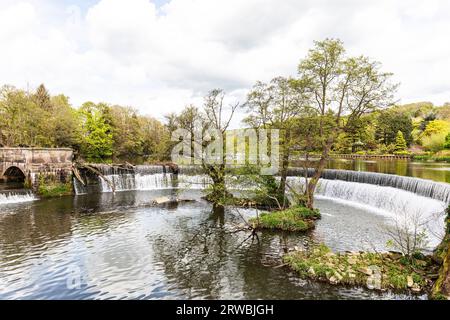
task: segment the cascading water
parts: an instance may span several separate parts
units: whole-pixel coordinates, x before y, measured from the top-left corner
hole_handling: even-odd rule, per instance
[[[171,188],[172,177],[170,173],[165,173],[165,166],[137,166],[132,170],[126,171],[109,168],[102,173],[109,182],[104,179],[100,178],[101,188],[101,192],[113,192],[111,185],[112,183],[115,191],[140,190],[150,190]]]
[[[36,200],[35,196],[30,192],[18,193],[20,192],[7,192],[3,193],[0,193],[0,206],[2,205],[20,203],[24,202],[28,202]]]
[[[316,189],[315,196],[345,202],[354,206],[359,206],[384,215],[391,219],[396,223],[401,223],[404,221],[413,223],[413,219],[420,219],[420,223],[425,227],[430,240],[430,244],[434,246],[439,243],[441,234],[444,229],[444,211],[446,206],[445,202],[434,199],[421,196],[411,192],[396,188],[365,183],[353,182],[338,180],[321,179],[318,184]],[[305,181],[304,177],[288,177],[287,180],[290,185],[297,189],[304,189]]]
[[[450,184],[436,182],[418,178],[379,173],[360,171],[326,169],[322,174],[320,178],[330,180],[339,180],[391,187],[411,192],[424,197],[431,198],[447,203],[450,203]],[[290,176],[304,176],[304,170],[300,168],[290,168],[289,173]],[[310,176],[314,173],[314,169],[308,169],[308,176]]]

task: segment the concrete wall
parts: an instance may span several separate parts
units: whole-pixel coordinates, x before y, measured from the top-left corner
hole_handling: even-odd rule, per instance
[[[34,183],[37,175],[42,174],[58,174],[62,172],[69,174],[71,171],[73,156],[73,150],[66,148],[0,148],[0,181],[6,181],[5,171],[9,168],[13,166],[17,167],[22,170],[27,179],[32,180],[29,182]]]

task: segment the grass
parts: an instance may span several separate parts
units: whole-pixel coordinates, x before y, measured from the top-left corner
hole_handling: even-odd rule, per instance
[[[366,286],[372,289],[381,290],[391,289],[395,291],[410,291],[418,293],[430,288],[433,282],[430,278],[438,267],[430,257],[421,256],[420,259],[412,258],[410,260],[398,253],[381,253],[359,252],[333,253],[324,244],[314,246],[311,250],[303,251],[294,251],[287,254],[283,257],[284,261],[290,268],[299,273],[300,277],[336,284],[349,285]]]
[[[313,210],[300,206],[296,206],[285,210],[272,212],[268,213],[263,213],[259,216],[259,220],[255,218],[250,220],[251,223],[253,223],[256,229],[266,229],[290,231],[305,231],[310,229],[314,227],[315,225],[314,221],[319,218],[320,218],[320,214],[318,210]]]
[[[64,183],[50,182],[52,183],[48,183],[44,184],[42,182],[39,186],[38,190],[38,194],[43,197],[57,197],[67,195],[71,195],[73,192],[72,183],[68,182],[69,183]]]

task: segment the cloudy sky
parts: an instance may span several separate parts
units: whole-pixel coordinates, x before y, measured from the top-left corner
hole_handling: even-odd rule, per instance
[[[385,70],[395,73],[395,80],[402,83],[397,97],[404,103],[415,101],[430,101],[438,105],[450,100],[450,1],[442,0],[372,0],[346,0],[340,1],[308,0],[74,0],[0,0],[0,84],[10,84],[22,88],[33,88],[44,82],[52,94],[63,93],[69,96],[73,105],[78,106],[86,100],[134,106],[144,113],[160,118],[166,113],[179,110],[188,103],[200,103],[202,95],[212,88],[224,88],[232,99],[242,99],[250,86],[257,80],[268,80],[277,75],[295,75],[297,64],[311,46],[313,41],[330,37],[342,39],[350,54],[364,54],[382,62]]]

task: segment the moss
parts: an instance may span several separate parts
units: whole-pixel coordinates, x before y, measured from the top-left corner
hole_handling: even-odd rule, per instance
[[[414,292],[422,292],[430,288],[432,283],[431,278],[437,267],[430,257],[421,257],[422,260],[414,259],[401,259],[401,255],[397,253],[378,253],[360,252],[334,253],[329,250],[324,244],[315,246],[308,250],[290,252],[283,257],[285,263],[302,277],[336,284],[366,286],[372,289],[382,290],[391,289],[398,291],[403,291],[410,290]]]
[[[434,254],[434,258],[440,263],[440,268],[438,278],[435,283],[433,288],[432,295],[432,299],[439,299],[443,298],[448,299],[450,295],[450,290],[449,286],[450,280],[449,281],[450,275],[450,205],[447,209],[447,219],[446,234],[443,240],[436,250]]]
[[[40,184],[38,190],[38,194],[43,197],[57,197],[66,195],[70,195],[74,192],[73,191],[72,183],[66,183],[50,182],[52,183]]]
[[[268,213],[262,213],[258,219],[254,218],[249,221],[254,224],[255,228],[268,229],[275,229],[289,231],[305,231],[310,229],[315,226],[314,220],[320,218],[320,214],[318,210],[313,210],[300,206],[296,206],[285,210]]]

